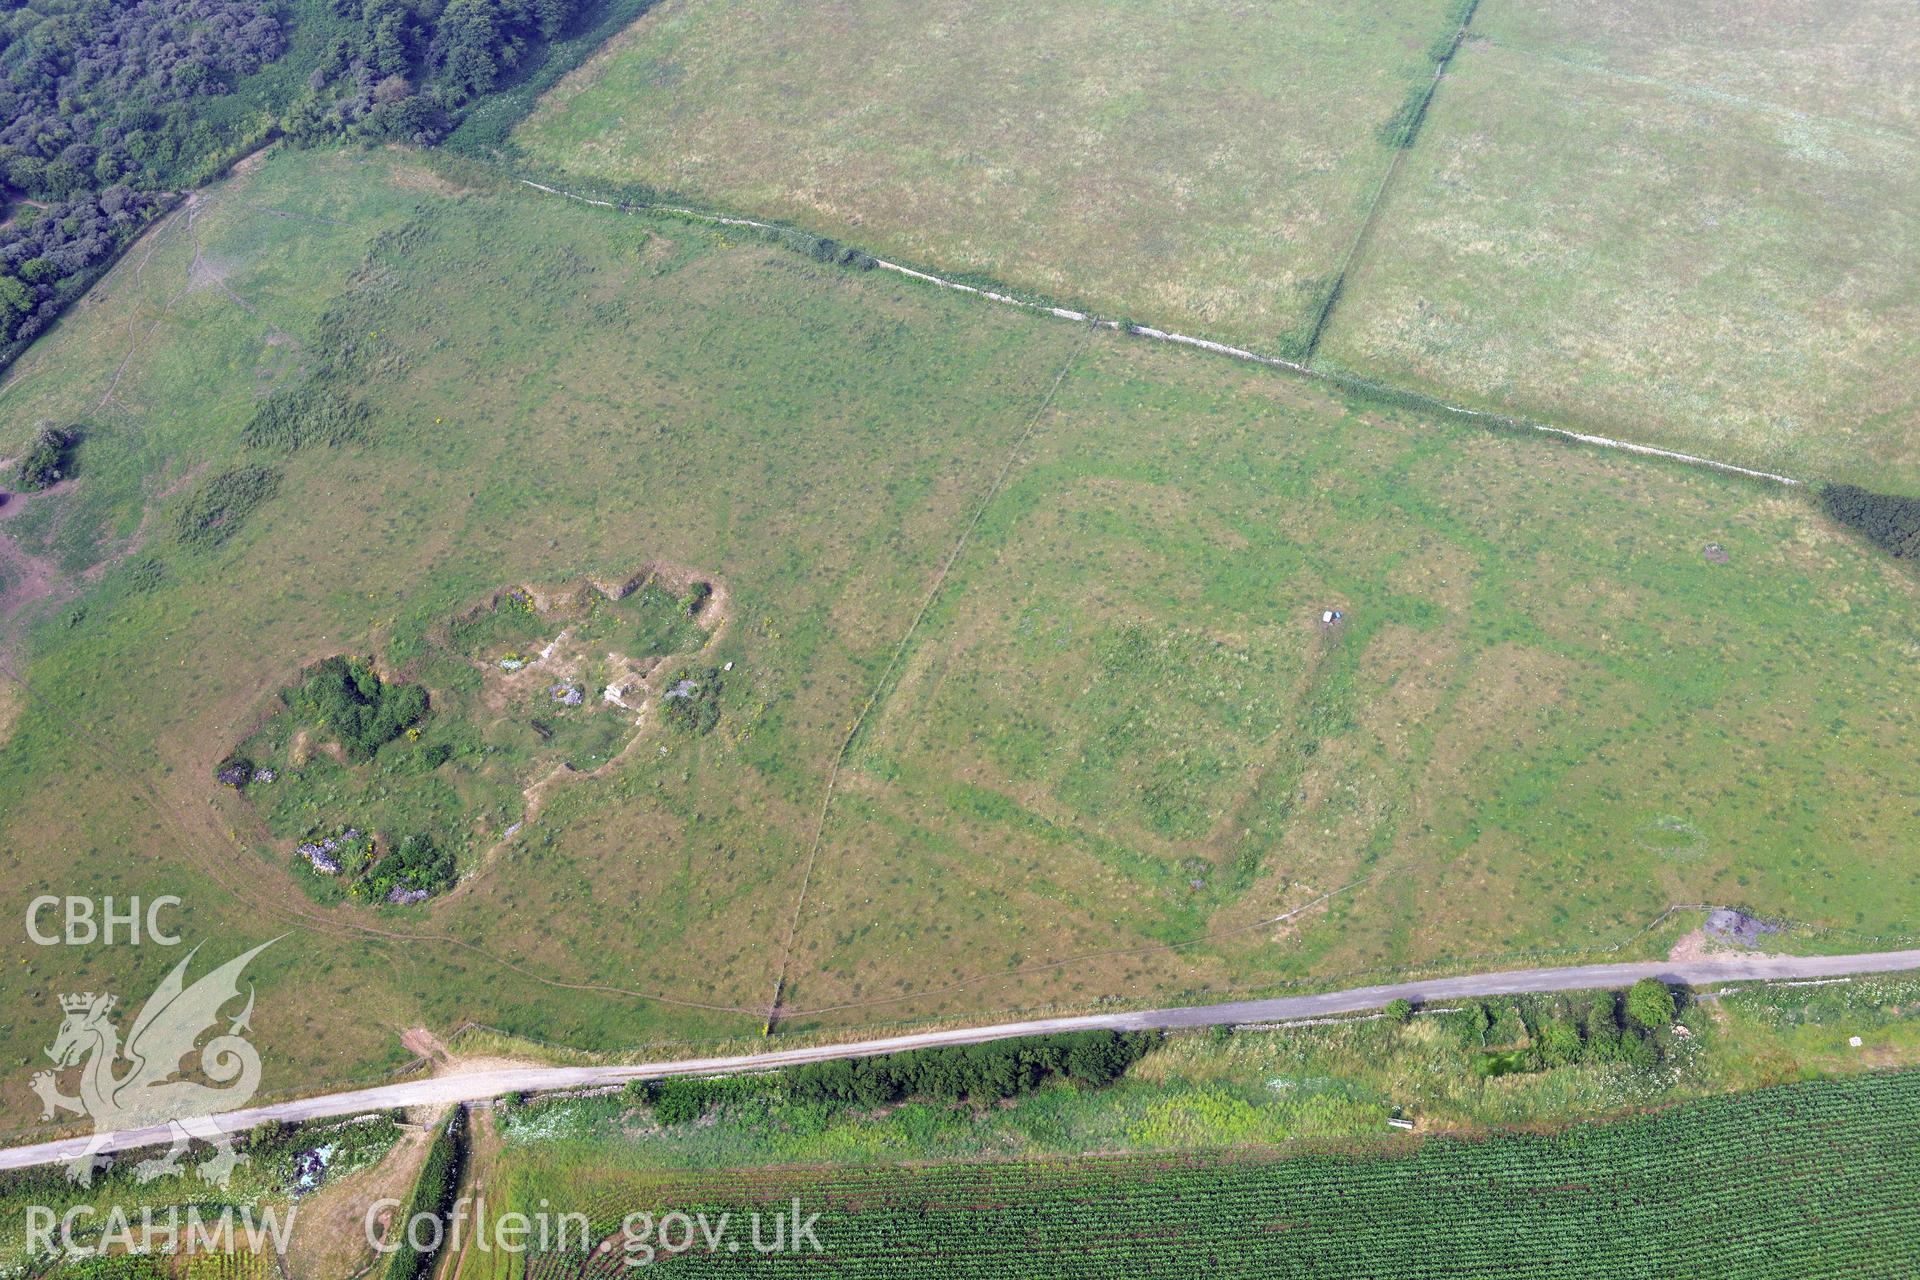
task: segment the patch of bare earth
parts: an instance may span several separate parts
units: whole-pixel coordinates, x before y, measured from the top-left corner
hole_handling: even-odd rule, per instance
[[[64,582],[52,559],[29,551],[0,527],[0,657],[6,656],[11,648],[14,620],[29,608],[72,591],[72,582]],[[11,519],[24,511],[27,499],[19,493],[8,493],[0,503],[0,523]]]
[[[446,1046],[429,1030],[421,1025],[403,1030],[400,1037],[403,1046],[422,1060],[437,1067],[447,1056]]]
[[[700,649],[669,662],[663,659],[633,660],[609,653],[608,658],[626,669],[618,685],[617,707],[635,714],[634,731],[620,751],[594,769],[584,771],[563,763],[524,789],[525,809],[520,825],[536,820],[550,790],[569,779],[603,777],[620,766],[650,734],[655,708],[668,672],[712,654],[723,639],[732,615],[728,586],[714,575],[664,561],[654,561],[624,580],[613,582],[589,581],[586,586],[555,594],[530,587],[521,588],[538,612],[563,611],[590,591],[618,601],[651,582],[679,596],[701,581],[711,589],[696,619],[708,634]],[[503,673],[489,666],[484,674],[493,688],[486,694],[488,705],[501,710],[529,684],[576,678],[585,656],[566,647],[571,628],[565,628],[532,660],[515,672]],[[503,844],[504,840],[489,850],[482,860],[483,868]],[[469,876],[453,892],[457,894],[473,881]],[[588,697],[604,697],[599,691],[586,690]]]
[[[415,1026],[402,1031],[400,1038],[402,1045],[428,1065],[432,1074],[438,1076],[539,1066],[543,1064],[533,1059],[502,1055],[464,1054],[453,1048],[425,1026]]]
[[[1777,959],[1786,957],[1777,954],[1741,946],[1709,933],[1705,928],[1697,928],[1681,936],[1670,949],[1666,958],[1671,963],[1688,963],[1737,957],[1748,959]]]
[[[9,678],[0,675],[0,748],[4,747],[10,738],[24,705],[24,691],[22,686]]]
[[[378,1164],[340,1179],[300,1202],[286,1256],[286,1275],[321,1280],[343,1280],[368,1274],[385,1255],[377,1256],[368,1243],[366,1225],[369,1213],[380,1200],[405,1201],[425,1157],[439,1117],[431,1116],[417,1129],[409,1130]]]

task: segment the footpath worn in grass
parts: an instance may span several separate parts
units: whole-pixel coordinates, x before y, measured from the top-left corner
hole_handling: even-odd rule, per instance
[[[767,0],[665,1],[550,93],[512,139],[531,161],[609,183],[643,183],[842,238],[877,253],[952,273],[973,273],[1113,315],[1289,352],[1300,349],[1393,152],[1381,134],[1411,93],[1431,81],[1433,43],[1450,36],[1459,16],[1444,0],[1398,0],[1360,10],[1310,4],[1070,1],[902,4],[865,0],[795,11]]]
[[[743,1237],[756,1210],[769,1244],[774,1214],[815,1214],[820,1251],[710,1247],[694,1232],[692,1249],[654,1262],[664,1275],[894,1276],[938,1273],[951,1276],[1102,1277],[1117,1275],[1308,1277],[1563,1276],[1576,1256],[1583,1277],[1719,1275],[1782,1279],[1817,1274],[1904,1276],[1920,1265],[1920,1165],[1911,1158],[1911,1131],[1920,1118],[1920,1071],[1796,1085],[1708,1100],[1629,1120],[1579,1126],[1553,1136],[1512,1135],[1471,1142],[1406,1140],[1391,1154],[1115,1160],[655,1176],[535,1156],[507,1174],[517,1208],[583,1212],[612,1251],[591,1263],[582,1252],[526,1260],[527,1275],[613,1275],[625,1257],[659,1243],[658,1214],[728,1213]],[[630,1233],[622,1230],[627,1213],[651,1214]]]
[[[1920,493],[1920,148],[1912,69],[1920,44],[1910,8],[1896,3],[1709,5],[1707,14],[1655,4],[1538,6],[1486,0],[1383,207],[1319,348],[1323,362],[1477,407],[1500,409],[1802,477]]]

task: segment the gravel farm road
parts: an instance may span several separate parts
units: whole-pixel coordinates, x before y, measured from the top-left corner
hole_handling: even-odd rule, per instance
[[[356,1115],[391,1108],[477,1102],[512,1093],[588,1088],[672,1076],[711,1076],[759,1072],[802,1063],[1068,1031],[1169,1029],[1306,1019],[1374,1010],[1399,997],[1419,1004],[1482,996],[1623,987],[1650,976],[1678,985],[1702,986],[1731,981],[1815,979],[1920,969],[1920,950],[1801,957],[1730,956],[1690,961],[1637,962],[1495,972],[1370,986],[1324,993],[1142,1011],[1062,1017],[903,1034],[890,1037],[733,1056],[612,1066],[511,1068],[468,1072],[316,1096],[212,1116],[221,1129],[234,1133],[268,1120],[296,1122]],[[94,1137],[77,1137],[0,1150],[0,1170],[69,1161],[95,1142]],[[104,1154],[166,1142],[168,1125],[158,1124],[100,1135],[95,1149]]]

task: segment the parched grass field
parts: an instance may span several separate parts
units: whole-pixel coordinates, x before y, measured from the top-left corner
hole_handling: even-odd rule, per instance
[[[1452,399],[1820,480],[1920,493],[1920,101],[1911,73],[1920,45],[1910,7],[1888,0],[1809,8],[1795,5],[1526,4],[1489,0],[1481,6],[1345,288],[1319,351],[1324,362]]]
[[[262,955],[256,1027],[268,1048],[269,1086],[334,1079],[405,1057],[396,1032],[419,1021],[444,1029],[468,1017],[558,1040],[612,1045],[759,1028],[759,1015],[661,1005],[619,991],[655,992],[710,1006],[764,1006],[811,816],[840,731],[953,533],[1080,335],[670,223],[652,228],[525,192],[466,191],[397,157],[285,153],[204,197],[209,213],[130,254],[100,297],[34,351],[4,398],[10,446],[42,415],[88,423],[73,484],[28,501],[9,525],[32,551],[48,533],[82,597],[51,606],[14,661],[32,688],[7,742],[0,792],[16,910],[44,890],[182,895],[187,936],[256,941],[296,926],[303,940]],[[444,620],[506,584],[620,576],[651,560],[706,567],[734,591],[735,615],[713,663],[733,662],[721,727],[694,742],[664,738],[607,785],[558,787],[527,831],[428,915],[316,908],[292,882],[286,850],[210,772],[301,668],[334,652],[404,655]],[[191,549],[174,534],[173,515],[205,477],[257,456],[236,442],[258,396],[315,345],[323,310],[336,341],[357,348],[354,383],[374,409],[366,442],[286,457],[278,492],[214,549]],[[9,1044],[25,1057],[52,1035],[55,990],[150,985],[172,960],[156,947],[49,952],[8,941]],[[273,212],[321,210],[339,189],[391,215],[342,227]],[[139,554],[164,566],[134,583],[113,559],[147,520]],[[279,305],[281,282],[299,273],[299,307]],[[225,287],[186,287],[220,263]]]
[[[1024,4],[848,0],[798,11],[770,0],[666,0],[548,95],[512,139],[533,163],[612,184],[637,183],[800,225],[930,269],[976,275],[1110,314],[1285,351],[1301,350],[1393,153],[1379,134],[1410,94],[1431,80],[1433,45],[1450,37],[1460,17],[1445,0],[1397,0],[1360,9],[1307,4],[1045,0]]]
[[[1744,3],[1739,0],[1693,0],[1681,6],[1638,2],[1598,5],[1581,0],[1531,0],[1524,4],[1501,1],[1478,12],[1475,27],[1502,44],[1539,51],[1630,76],[1649,77],[1698,93],[1745,99],[1823,117],[1920,135],[1920,85],[1910,73],[1915,42],[1911,9],[1896,0],[1843,0],[1816,6]]]
[[[1297,382],[1149,344],[1101,342],[1072,370],[1014,476],[985,513],[843,770],[801,941],[800,1007],[960,1008],[986,997],[949,984],[999,970],[1029,972],[995,988],[1023,1005],[1144,988],[1218,991],[1280,978],[1432,964],[1468,953],[1549,952],[1623,938],[1674,902],[1736,902],[1869,934],[1911,932],[1920,880],[1900,851],[1919,835],[1906,767],[1913,733],[1913,579],[1823,528],[1800,502],[1745,483],[1607,453],[1563,450],[1331,399]],[[1177,952],[1111,954],[1111,950],[1220,934]],[[1346,889],[1294,922],[1260,924]]]
[[[405,1060],[398,1032],[471,1020],[547,1041],[598,1049],[757,1032],[799,910],[786,1014],[809,1027],[1232,991],[1368,969],[1613,946],[1674,902],[1723,901],[1866,935],[1912,933],[1920,887],[1900,856],[1914,846],[1915,581],[1789,497],[1727,478],[1436,423],[1244,366],[1059,323],[671,220],[622,216],[393,153],[276,152],[157,231],[21,365],[0,399],[9,451],[41,416],[85,423],[74,480],[15,508],[8,545],[57,567],[58,600],[27,601],[6,634],[27,689],[0,760],[0,845],[17,912],[39,892],[181,894],[187,937],[233,948],[297,929],[255,964],[269,1088],[341,1082]],[[618,578],[649,562],[694,566],[726,586],[730,622],[702,663],[727,664],[717,727],[703,737],[645,736],[617,768],[556,787],[513,840],[467,861],[459,888],[418,908],[315,904],[294,881],[285,841],[212,774],[304,667],[334,653],[425,660],[436,628],[507,584]],[[107,988],[135,1001],[175,958],[158,947],[44,950],[6,942],[4,1052],[28,1058],[52,1036],[56,991]],[[369,409],[363,439],[283,453],[243,445],[240,432],[268,388],[291,388],[326,360]],[[178,523],[221,478],[252,467],[279,475],[271,496],[189,536]],[[357,202],[352,220],[321,212],[339,190]]]

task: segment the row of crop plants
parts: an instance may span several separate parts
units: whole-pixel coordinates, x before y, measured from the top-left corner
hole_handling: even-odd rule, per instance
[[[1506,1135],[1475,1142],[1435,1139],[1383,1154],[1106,1160],[673,1178],[568,1178],[569,1208],[588,1212],[605,1247],[526,1258],[525,1280],[588,1280],[635,1273],[618,1223],[629,1212],[731,1215],[719,1248],[658,1255],[647,1271],[667,1275],[898,1277],[1259,1276],[1263,1277],[1664,1276],[1920,1275],[1920,1071],[1794,1085],[1714,1099],[1623,1121],[1584,1125],[1554,1136]],[[747,1214],[785,1211],[794,1199],[819,1218],[813,1230],[823,1247],[760,1254],[747,1234]]]

